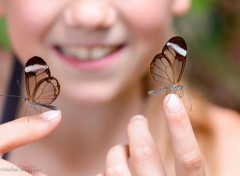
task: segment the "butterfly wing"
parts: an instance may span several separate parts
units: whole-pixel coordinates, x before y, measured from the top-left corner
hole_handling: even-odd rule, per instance
[[[187,47],[186,43],[184,39],[180,37],[173,37],[167,42],[163,48],[162,53],[164,53],[172,64],[172,73],[174,78],[173,83],[175,84],[179,83],[182,77],[185,66],[187,53]]]
[[[150,65],[150,71],[153,78],[159,85],[163,86],[163,88],[158,90],[153,90],[149,91],[149,94],[156,94],[166,90],[170,87],[174,85],[178,84],[181,79],[184,69],[186,60],[187,48],[185,41],[180,37],[173,37],[165,44],[163,48],[162,53],[157,54],[153,59]]]
[[[27,61],[27,62],[25,66],[25,81],[27,96],[29,101],[32,102],[33,100],[33,93],[38,82],[43,79],[50,76],[50,71],[47,64],[46,63],[42,58],[35,56],[31,58]]]
[[[171,86],[174,82],[172,67],[173,67],[172,64],[166,55],[162,53],[158,54],[153,58],[153,59],[150,66],[150,71],[153,78],[158,84],[164,86],[162,87],[167,87]]]
[[[45,61],[42,58],[35,56],[28,60],[26,64],[25,69],[25,81],[27,94],[29,102],[43,106],[48,106],[58,97],[60,90],[60,85],[56,78],[52,77],[48,66]]]
[[[56,78],[55,78],[51,76],[50,77],[40,80],[35,87],[35,89],[33,93],[33,98],[35,102],[35,103],[42,104],[50,104],[58,97],[60,90],[60,86]]]

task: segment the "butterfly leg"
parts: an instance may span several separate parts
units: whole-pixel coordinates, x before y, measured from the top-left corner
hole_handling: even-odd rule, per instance
[[[47,119],[42,115],[41,110],[41,109],[38,105],[39,109],[39,111],[36,107],[36,105],[32,107],[41,115],[43,119]]]
[[[22,101],[19,107],[18,106],[17,114],[16,118],[18,118],[20,110],[22,106],[25,102],[24,100],[23,103]]]
[[[192,109],[192,103],[189,95],[187,91],[185,90],[184,90],[187,94],[190,106],[190,112]]]
[[[179,96],[181,99],[184,95],[184,93],[183,89],[180,89],[179,92]]]
[[[27,106],[25,110],[24,116],[25,116],[28,110],[29,106]],[[28,117],[28,121],[29,123],[29,119]]]

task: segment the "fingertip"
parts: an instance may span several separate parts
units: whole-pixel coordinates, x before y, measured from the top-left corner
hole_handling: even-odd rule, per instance
[[[24,131],[24,133],[31,133],[35,135],[36,139],[41,138],[47,135],[57,127],[61,121],[61,111],[59,110],[51,110],[45,112],[30,116],[27,116],[16,120],[15,123],[18,127],[20,132],[21,131]]]
[[[27,116],[17,119],[31,126],[34,125],[40,125],[55,124],[60,122],[61,118],[62,114],[61,116],[61,111],[59,110],[52,110],[48,111],[41,113],[29,116]]]
[[[136,115],[131,118],[131,121],[144,120],[146,119],[143,115],[139,114]]]
[[[168,94],[164,99],[164,104],[163,102],[164,108],[164,110],[168,113],[177,113],[182,111],[184,106],[180,98],[175,94]]]
[[[146,118],[142,115],[136,115],[132,117],[128,125],[127,130],[127,135],[129,140],[129,144],[134,144],[139,142],[136,141],[142,141],[144,137],[145,139],[148,138],[149,134],[148,123],[147,118]]]
[[[49,110],[51,111],[47,111],[41,114],[44,120],[49,121],[54,120],[58,118],[61,118],[61,111],[59,110]]]
[[[104,176],[104,174],[103,173],[99,173],[94,176]]]
[[[139,114],[134,116],[130,119],[130,121],[128,125],[128,132],[132,130],[134,130],[139,127],[142,126],[141,124],[147,123],[147,120],[143,115]]]

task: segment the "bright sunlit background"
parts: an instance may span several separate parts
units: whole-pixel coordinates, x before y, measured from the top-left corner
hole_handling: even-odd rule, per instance
[[[191,11],[185,16],[175,20],[175,25],[179,34],[187,41],[189,54],[187,64],[187,75],[185,72],[185,77],[187,76],[190,84],[199,89],[205,94],[208,99],[220,105],[232,108],[236,110],[240,111],[240,0],[193,0]],[[0,19],[0,48],[9,49],[11,48],[7,38],[5,27],[5,23],[3,19]]]

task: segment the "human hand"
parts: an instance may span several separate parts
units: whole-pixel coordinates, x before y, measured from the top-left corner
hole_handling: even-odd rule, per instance
[[[98,176],[130,176],[134,175],[139,176],[165,176],[167,175],[155,143],[149,131],[147,119],[139,115],[131,119],[128,126],[128,135],[129,145],[125,146],[119,145],[115,146],[109,150],[106,161],[106,170],[102,173],[98,174]],[[192,129],[192,127],[187,112],[181,100],[174,94],[170,94],[164,98],[163,108],[169,132],[175,163],[175,171],[177,176],[191,176],[195,175],[202,176],[206,176],[203,156],[201,152]]]
[[[0,125],[0,156],[7,152],[38,140],[46,136],[50,133],[57,127],[60,122],[61,118],[61,111],[49,111],[42,114],[32,116],[28,117],[23,117],[7,123]],[[5,160],[0,159],[0,175],[3,176],[20,176],[18,175],[25,176],[32,176],[30,175],[39,176],[45,176],[45,174],[38,172],[34,172],[30,173],[26,171],[31,171],[31,169],[25,168],[21,168]],[[41,117],[44,116],[45,120]]]

